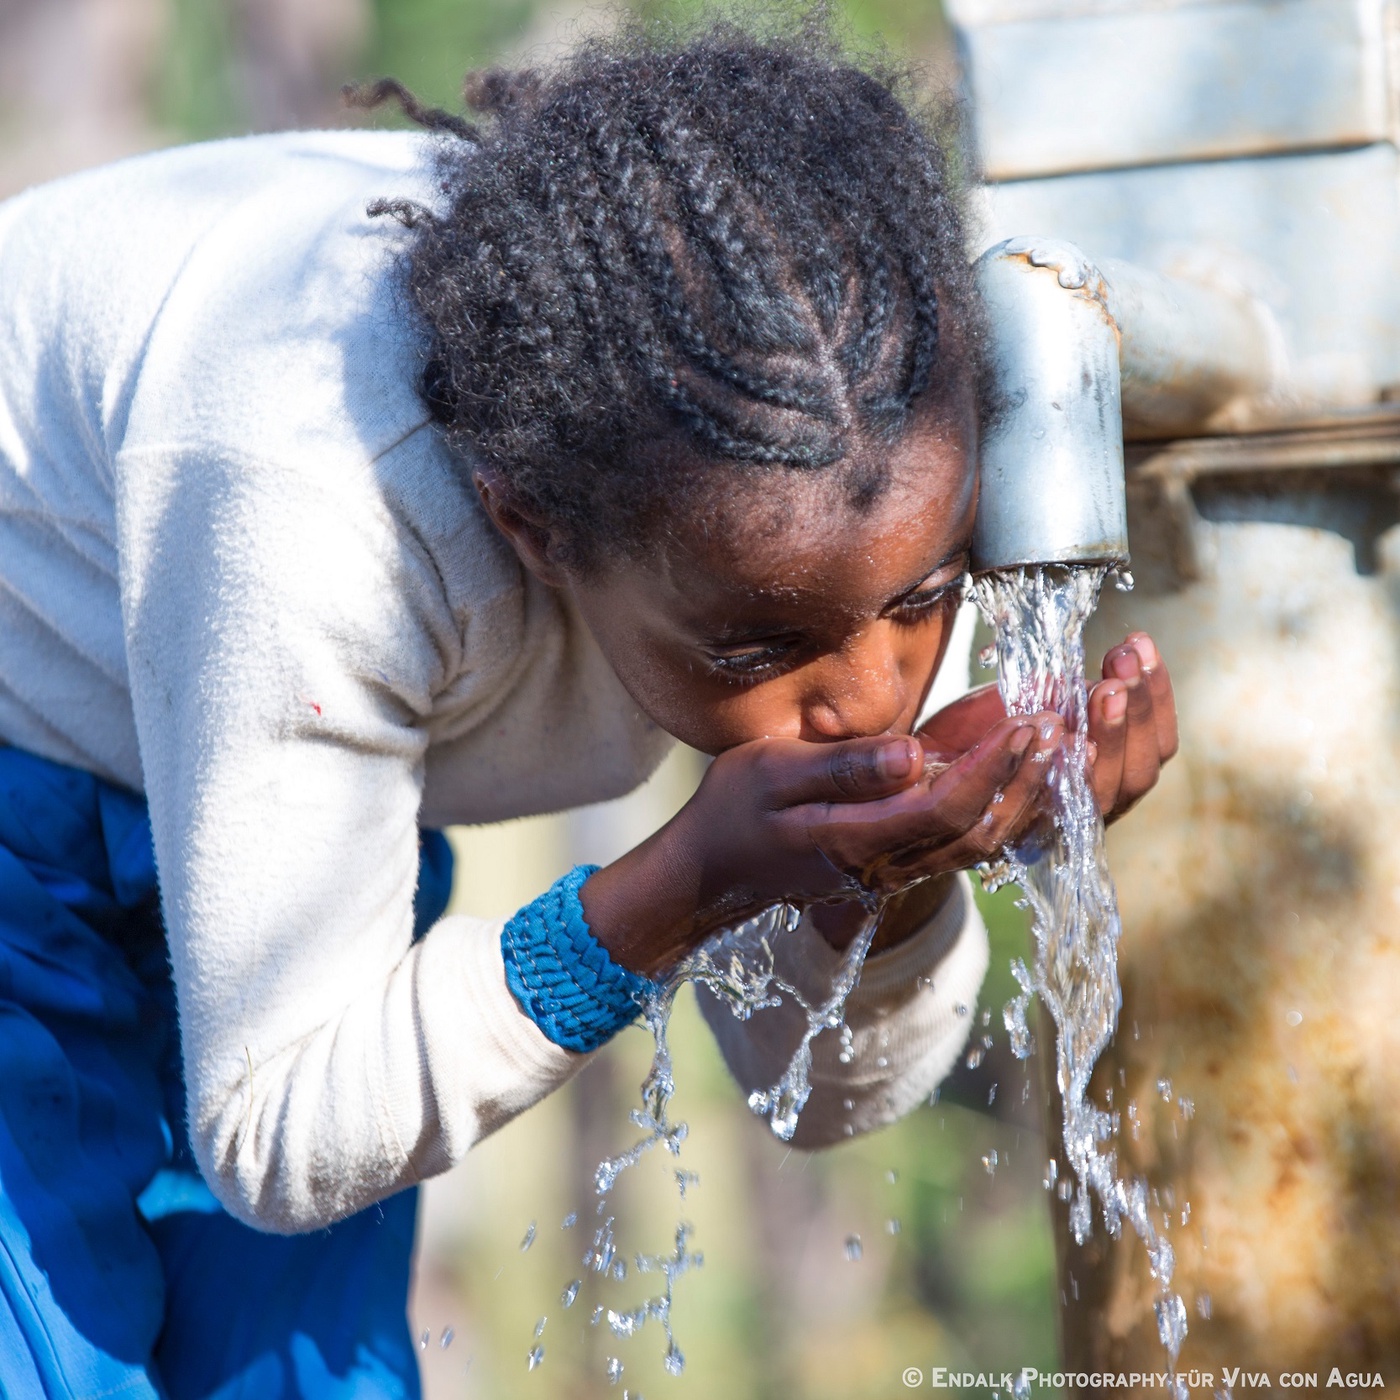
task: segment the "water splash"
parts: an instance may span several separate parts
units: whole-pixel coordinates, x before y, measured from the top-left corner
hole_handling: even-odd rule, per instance
[[[585,1267],[606,1278],[622,1280],[627,1268],[617,1251],[614,1216],[605,1212],[620,1177],[657,1147],[677,1158],[688,1135],[688,1124],[669,1118],[675,1083],[667,1029],[679,989],[689,981],[705,986],[738,1019],[746,1021],[755,1013],[790,1001],[806,1018],[802,1037],[778,1082],[749,1095],[749,1109],[766,1118],[775,1137],[790,1141],[811,1092],[812,1041],[824,1030],[836,1030],[844,1064],[854,1055],[853,1040],[844,1022],[844,1004],[855,986],[877,924],[879,906],[872,900],[860,930],[844,953],[828,990],[809,995],[779,973],[775,953],[779,940],[797,930],[802,910],[782,902],[709,937],[646,999],[641,1012],[654,1041],[653,1060],[641,1090],[641,1107],[629,1112],[629,1121],[643,1133],[626,1151],[600,1162],[592,1177],[600,1220],[583,1260]],[[597,1308],[593,1325],[605,1323],[616,1338],[631,1338],[650,1320],[660,1325],[664,1335],[663,1365],[671,1375],[680,1375],[686,1365],[671,1328],[674,1287],[681,1274],[703,1265],[703,1255],[688,1248],[693,1227],[680,1221],[670,1255],[636,1255],[637,1273],[662,1275],[662,1290],[629,1309]],[[699,1179],[696,1173],[676,1168],[673,1175],[682,1204]]]
[[[1120,920],[1104,847],[1103,826],[1088,774],[1087,693],[1082,634],[1108,570],[1102,566],[1055,566],[1001,571],[979,577],[973,591],[985,619],[994,627],[999,689],[1009,714],[1032,714],[1052,709],[1066,719],[1067,738],[1050,765],[1051,818],[985,876],[990,889],[1014,880],[1021,888],[1032,917],[1036,967],[1012,964],[1020,991],[1003,1013],[1014,1052],[1022,1058],[1031,1051],[1026,1012],[1031,994],[1039,995],[1056,1028],[1056,1079],[1061,1098],[1064,1152],[1078,1184],[1075,1191],[1064,1178],[1055,1187],[1064,1200],[1072,1196],[1069,1226],[1081,1246],[1092,1231],[1091,1193],[1097,1197],[1109,1235],[1117,1239],[1125,1219],[1143,1241],[1159,1291],[1155,1306],[1159,1336],[1173,1371],[1187,1328],[1185,1305],[1171,1287],[1175,1261],[1171,1244],[1158,1233],[1149,1212],[1146,1182],[1119,1178],[1116,1153],[1108,1144],[1116,1131],[1115,1117],[1095,1106],[1087,1095],[1094,1065],[1114,1034],[1121,1003],[1117,961]]]

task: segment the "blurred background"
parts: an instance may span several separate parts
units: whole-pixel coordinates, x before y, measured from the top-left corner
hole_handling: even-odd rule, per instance
[[[627,1117],[649,1062],[652,1041],[640,1028],[627,1031],[568,1088],[479,1147],[464,1166],[424,1190],[417,1275],[410,1311],[429,1400],[511,1395],[681,1397],[697,1400],[858,1400],[902,1394],[905,1367],[1000,1372],[1055,1365],[1053,1245],[1045,1197],[1038,1099],[1006,1047],[999,1009],[1014,992],[1007,961],[1027,953],[1025,926],[1008,893],[983,901],[994,943],[992,971],[977,1012],[971,1057],[932,1103],[885,1132],[814,1157],[788,1152],[742,1104],[687,993],[672,1025],[678,1087],[673,1113],[691,1125],[680,1161],[654,1156],[622,1181],[612,1205],[623,1255],[666,1254],[684,1217],[705,1265],[677,1282],[673,1329],[688,1366],[679,1380],[662,1371],[663,1338],[653,1323],[627,1343],[588,1323],[596,1306],[627,1309],[655,1290],[654,1274],[603,1285],[591,1274],[568,1310],[560,1294],[582,1269],[594,1219],[593,1166],[637,1136]],[[617,20],[617,13],[571,0],[0,0],[0,197],[69,171],[167,144],[284,127],[354,124],[338,97],[342,82],[389,72],[429,101],[456,107],[463,72],[486,63],[537,58]],[[457,910],[495,918],[512,912],[580,860],[607,862],[668,818],[699,780],[700,757],[680,750],[642,791],[623,801],[558,817],[451,832],[458,855]],[[947,70],[947,29],[937,0],[851,0],[844,8],[855,36],[880,39],[939,83]],[[625,1367],[615,1389],[604,1372],[611,1355]],[[699,1173],[681,1201],[676,1169]],[[543,1362],[528,1374],[527,1356],[542,1344]]]

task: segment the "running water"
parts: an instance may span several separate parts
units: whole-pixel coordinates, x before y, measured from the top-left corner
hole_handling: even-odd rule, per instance
[[[1009,713],[1026,715],[1053,709],[1065,718],[1068,737],[1050,770],[1051,820],[988,873],[989,890],[1013,880],[1021,887],[1032,916],[1035,969],[1017,960],[1012,967],[1022,992],[1005,1008],[1004,1017],[1014,1054],[1024,1059],[1032,1047],[1025,1014],[1032,994],[1040,996],[1056,1027],[1056,1079],[1062,1103],[1064,1153],[1077,1181],[1069,1219],[1076,1242],[1083,1245],[1092,1229],[1091,1193],[1098,1198],[1109,1235],[1117,1239],[1125,1218],[1147,1247],[1151,1272],[1157,1283],[1156,1320],[1178,1395],[1185,1393],[1174,1369],[1187,1326],[1185,1306],[1171,1286],[1175,1260],[1171,1244],[1152,1222],[1146,1181],[1120,1178],[1111,1139],[1116,1133],[1115,1117],[1093,1105],[1087,1094],[1094,1065],[1114,1034],[1120,1003],[1116,946],[1122,929],[1104,847],[1104,830],[1087,769],[1086,685],[1083,631],[1108,570],[1105,566],[1047,566],[981,575],[973,587],[979,608],[994,631],[999,690]]]
[[[778,1083],[750,1094],[749,1109],[766,1118],[775,1137],[790,1141],[810,1094],[811,1042],[825,1029],[844,1031],[844,1005],[857,980],[877,922],[878,908],[872,903],[860,932],[845,951],[829,990],[813,1001],[778,971],[775,951],[780,938],[795,932],[802,910],[790,904],[778,904],[705,940],[643,1004],[643,1017],[656,1042],[652,1063],[642,1087],[642,1105],[628,1116],[644,1134],[622,1154],[599,1163],[594,1175],[599,1222],[583,1264],[597,1274],[620,1283],[628,1271],[617,1247],[609,1201],[619,1177],[658,1145],[677,1158],[689,1131],[685,1122],[670,1120],[669,1109],[675,1086],[667,1035],[676,994],[687,981],[704,985],[740,1020],[787,1000],[802,1010],[806,1024],[800,1041]],[[659,1273],[664,1281],[659,1292],[627,1311],[598,1307],[593,1318],[595,1325],[605,1322],[615,1336],[629,1339],[649,1320],[661,1325],[665,1342],[663,1362],[668,1373],[679,1376],[686,1365],[671,1328],[674,1286],[680,1275],[703,1264],[703,1255],[688,1248],[692,1227],[681,1221],[676,1227],[674,1252],[663,1256],[637,1255],[634,1262],[638,1273]],[[694,1172],[675,1171],[680,1200],[698,1179]],[[609,1380],[621,1374],[622,1363],[615,1358],[609,1360]],[[848,1038],[842,1037],[844,1059]]]

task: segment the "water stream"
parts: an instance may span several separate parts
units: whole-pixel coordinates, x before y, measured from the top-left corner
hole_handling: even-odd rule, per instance
[[[641,1092],[642,1105],[628,1116],[643,1133],[627,1151],[599,1163],[594,1174],[598,1223],[582,1263],[594,1272],[619,1283],[627,1277],[627,1265],[617,1246],[609,1203],[619,1177],[659,1146],[677,1158],[688,1132],[686,1123],[669,1118],[675,1084],[667,1031],[676,995],[686,982],[706,987],[740,1020],[787,1000],[802,1010],[806,1023],[798,1046],[778,1082],[749,1095],[749,1109],[766,1118],[775,1137],[790,1141],[810,1093],[811,1043],[823,1030],[844,1031],[844,1005],[857,980],[877,922],[878,909],[872,906],[861,930],[845,951],[830,987],[815,1002],[779,973],[775,953],[778,940],[796,930],[802,911],[791,904],[779,904],[710,937],[676,968],[643,1007],[643,1017],[656,1043],[652,1063]],[[692,1228],[682,1220],[676,1227],[673,1253],[661,1256],[636,1255],[636,1272],[662,1275],[661,1290],[628,1311],[597,1307],[592,1322],[606,1325],[618,1339],[631,1338],[647,1321],[655,1321],[665,1334],[664,1367],[672,1376],[681,1374],[686,1364],[671,1327],[674,1286],[680,1275],[703,1264],[703,1256],[688,1247]],[[677,1169],[675,1177],[681,1201],[698,1178],[695,1173]],[[615,1385],[624,1370],[619,1358],[607,1359],[608,1379]],[[572,1283],[566,1291],[569,1306],[578,1288]]]
[[[1032,917],[1034,968],[1012,964],[1021,992],[1006,1008],[1004,1017],[1014,1053],[1024,1059],[1032,1044],[1025,1017],[1031,995],[1038,996],[1054,1022],[1056,1081],[1061,1101],[1064,1155],[1075,1176],[1069,1228],[1082,1246],[1092,1229],[1092,1197],[1098,1198],[1106,1230],[1116,1239],[1126,1219],[1145,1245],[1158,1291],[1155,1307],[1159,1336],[1173,1372],[1187,1329],[1185,1305],[1171,1287],[1175,1261],[1172,1245],[1151,1217],[1149,1188],[1143,1179],[1120,1177],[1113,1141],[1118,1119],[1089,1099],[1090,1077],[1114,1033],[1121,1002],[1116,951],[1122,926],[1104,847],[1104,830],[1088,772],[1087,700],[1083,632],[1108,570],[1102,566],[1057,566],[1001,571],[980,577],[974,586],[978,605],[994,631],[999,690],[1009,713],[1030,714],[1053,709],[1066,719],[1068,738],[1050,767],[1050,818],[987,875],[989,889],[1014,880],[1021,888]]]

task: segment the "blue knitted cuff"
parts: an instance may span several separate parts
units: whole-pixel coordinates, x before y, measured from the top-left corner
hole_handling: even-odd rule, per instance
[[[578,895],[582,884],[600,867],[580,864],[506,922],[501,939],[507,984],[520,1008],[555,1045],[583,1053],[597,1049],[638,1015],[643,1000],[655,984],[615,963],[589,930]]]

